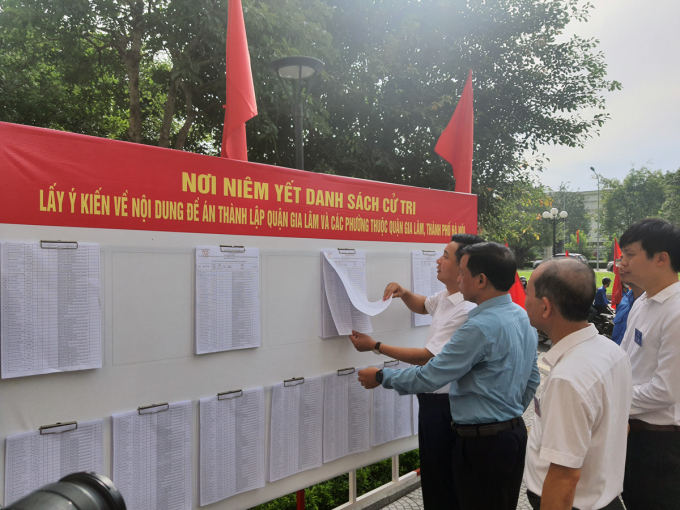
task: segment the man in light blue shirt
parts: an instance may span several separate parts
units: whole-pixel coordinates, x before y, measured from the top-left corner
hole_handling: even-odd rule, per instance
[[[531,401],[540,382],[537,364],[537,334],[523,309],[511,301],[508,291],[515,281],[516,263],[511,251],[498,243],[482,243],[465,247],[460,265],[459,286],[464,298],[479,305],[468,314],[468,321],[456,331],[441,352],[424,366],[400,370],[369,368],[359,371],[359,380],[368,389],[380,385],[397,390],[401,395],[433,391],[451,382],[449,395],[455,444],[452,462],[454,491],[460,509],[516,510],[524,467],[527,432],[521,416]]]

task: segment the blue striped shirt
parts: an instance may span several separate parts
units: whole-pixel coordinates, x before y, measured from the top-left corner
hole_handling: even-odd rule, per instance
[[[400,395],[434,391],[451,382],[449,398],[453,421],[459,424],[480,424],[504,421],[521,416],[531,401],[540,382],[537,364],[537,332],[531,325],[524,309],[513,303],[509,294],[487,300],[469,312],[468,320],[453,335],[442,351],[425,365],[402,370],[384,369],[382,385],[387,388],[394,388]]]

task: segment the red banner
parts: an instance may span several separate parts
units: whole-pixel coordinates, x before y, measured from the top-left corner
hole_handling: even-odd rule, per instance
[[[276,167],[0,122],[0,223],[264,236],[382,241],[439,243],[448,242],[452,233],[477,233],[477,196],[383,183]]]

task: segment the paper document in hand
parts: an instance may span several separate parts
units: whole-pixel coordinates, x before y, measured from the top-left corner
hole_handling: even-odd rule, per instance
[[[365,255],[362,251],[360,256],[358,251],[355,256],[331,251],[325,251],[324,254],[326,260],[335,271],[342,283],[352,304],[360,311],[368,315],[373,316],[379,314],[387,308],[391,302],[392,297],[385,301],[379,300],[371,303],[368,299],[366,289]]]

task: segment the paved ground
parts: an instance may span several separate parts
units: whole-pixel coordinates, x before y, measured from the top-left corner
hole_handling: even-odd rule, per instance
[[[385,507],[384,510],[423,510],[422,490],[419,488]],[[539,344],[538,355],[539,363],[539,367],[541,374],[541,384],[536,392],[539,396],[542,389],[542,385],[548,373],[548,367],[542,363],[542,356],[550,348],[550,343],[546,344]],[[517,510],[532,510],[530,505],[526,497],[526,487],[522,484]],[[523,417],[528,429],[529,429],[534,415],[534,406],[533,401],[524,414]]]

